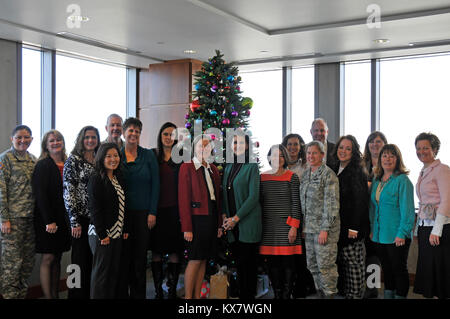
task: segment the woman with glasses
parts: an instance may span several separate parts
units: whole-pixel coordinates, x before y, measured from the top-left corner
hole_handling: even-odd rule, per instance
[[[260,198],[262,209],[262,221],[263,225],[262,236],[259,253],[264,256],[267,261],[268,273],[274,292],[274,299],[291,299],[294,280],[295,264],[295,256],[302,253],[301,241],[299,232],[301,211],[300,209],[299,186],[299,179],[297,175],[291,171],[287,169],[289,156],[286,149],[283,145],[279,144],[271,147],[267,156],[271,169],[261,175]]]

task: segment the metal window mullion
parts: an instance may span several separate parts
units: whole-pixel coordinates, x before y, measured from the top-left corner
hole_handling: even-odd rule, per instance
[[[137,79],[138,73],[136,69],[134,68],[127,68],[126,75],[126,82],[127,80],[126,89],[126,117],[136,117],[137,113],[137,83],[138,83]]]
[[[283,112],[282,121],[283,121],[282,126],[282,136],[285,136],[292,131],[292,67],[283,67],[282,70],[282,114]]]
[[[17,98],[16,96],[17,101],[16,118],[16,123],[17,125],[22,124],[22,70],[22,53],[23,47],[21,43],[17,43],[16,46],[16,61],[17,91]]]
[[[345,133],[345,63],[341,62],[339,66],[339,117],[339,136],[343,136]]]
[[[41,54],[41,136],[43,136],[45,132],[55,128],[55,120],[56,116],[55,111],[55,77],[56,53],[53,49],[53,51],[43,51]]]
[[[380,63],[379,59],[372,59],[371,62],[371,131],[380,130]]]

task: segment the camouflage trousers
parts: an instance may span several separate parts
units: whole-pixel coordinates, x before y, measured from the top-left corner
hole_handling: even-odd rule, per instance
[[[35,259],[35,234],[32,218],[15,218],[10,220],[11,224],[11,232],[8,234],[1,233],[0,278],[0,289],[4,299],[23,299],[27,296],[28,285],[27,281],[33,270]]]
[[[320,245],[318,242],[319,233],[306,233],[305,236],[307,267],[313,276],[316,288],[319,292],[321,292],[326,296],[336,295],[337,291],[338,271],[336,262],[338,249],[337,244],[339,237],[339,231],[330,231],[328,234],[328,239],[326,245]]]

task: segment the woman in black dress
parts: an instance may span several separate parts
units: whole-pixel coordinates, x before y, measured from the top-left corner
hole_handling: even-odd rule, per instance
[[[41,145],[41,154],[33,173],[32,183],[35,200],[34,223],[36,238],[36,253],[42,253],[40,269],[40,280],[45,299],[58,299],[58,292],[62,254],[70,249],[70,229],[68,217],[65,208],[63,198],[63,183],[62,176],[66,155],[64,138],[61,133],[55,130],[51,130],[44,135]]]
[[[184,247],[183,236],[181,231],[181,227],[178,206],[178,174],[181,163],[177,164],[172,161],[172,147],[178,143],[174,136],[176,125],[167,121],[161,128],[158,135],[157,142],[158,147],[152,151],[154,151],[159,163],[160,180],[160,193],[158,205],[157,222],[155,226],[151,231],[151,237],[152,263],[151,265],[155,287],[156,299],[163,299],[163,293],[162,284],[164,277],[162,256],[169,253],[169,260],[167,264],[167,273],[168,299],[176,299],[177,286],[180,270],[180,257]]]

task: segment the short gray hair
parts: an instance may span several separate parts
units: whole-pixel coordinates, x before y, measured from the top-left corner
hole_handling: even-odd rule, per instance
[[[314,127],[315,124],[321,121],[322,122],[323,122],[326,129],[327,130],[328,130],[328,126],[326,121],[322,118],[318,118],[314,119],[314,120],[311,125],[311,128]]]
[[[311,141],[311,142],[307,144],[305,148],[306,148],[307,151],[309,147],[315,146],[319,149],[322,154],[325,154],[325,149],[323,143],[319,141]]]
[[[117,114],[113,113],[114,114],[110,114],[107,118],[107,122],[106,125],[108,125],[110,121],[110,119],[115,118],[120,118],[122,124],[123,124],[123,120],[121,116]]]

